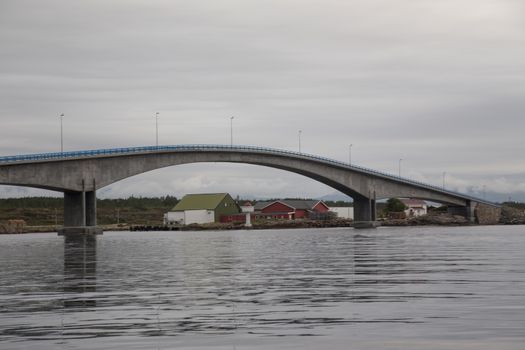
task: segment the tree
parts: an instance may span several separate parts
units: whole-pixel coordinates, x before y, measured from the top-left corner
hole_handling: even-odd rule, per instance
[[[405,212],[403,211],[407,209],[407,207],[402,201],[397,198],[391,198],[387,200],[386,211],[389,212]]]

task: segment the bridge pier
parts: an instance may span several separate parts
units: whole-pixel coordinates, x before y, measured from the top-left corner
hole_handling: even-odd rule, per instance
[[[97,227],[96,210],[96,191],[83,191],[79,192],[75,191],[66,191],[64,194],[64,227],[58,230],[58,235],[81,234],[102,234],[102,229]]]
[[[376,200],[371,198],[363,197],[359,197],[355,196],[353,199],[354,209],[354,220],[353,227],[357,229],[370,228],[375,228],[379,226],[379,224],[376,220],[377,216],[376,209]]]
[[[447,211],[449,214],[456,215],[464,216],[470,223],[476,223],[476,217],[475,213],[477,204],[476,202],[469,200],[468,200],[466,204],[466,206],[453,206],[449,205]]]

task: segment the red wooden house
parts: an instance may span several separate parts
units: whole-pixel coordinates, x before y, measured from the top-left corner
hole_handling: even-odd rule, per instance
[[[292,220],[296,219],[309,218],[311,213],[325,213],[329,211],[329,207],[324,202],[317,200],[278,200],[274,201],[258,202],[255,206],[255,218],[267,218]]]

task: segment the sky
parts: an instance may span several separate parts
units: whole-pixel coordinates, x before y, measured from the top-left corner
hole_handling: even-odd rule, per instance
[[[60,113],[64,113],[64,150],[155,145],[155,112],[159,113],[159,144],[230,144],[230,116],[233,116],[233,143],[298,150],[300,129],[302,152],[347,161],[351,147],[352,163],[397,175],[400,161],[403,176],[441,186],[444,178],[447,188],[497,200],[525,200],[525,2],[519,0],[204,0],[194,1],[164,0],[61,1],[4,0],[0,1],[0,156],[60,151]],[[338,191],[304,177],[278,170],[248,165],[210,163],[169,167],[133,177],[99,190],[100,197],[183,195],[187,193],[224,192],[251,198],[300,197],[321,197]],[[0,185],[0,197],[51,194],[41,190]]]

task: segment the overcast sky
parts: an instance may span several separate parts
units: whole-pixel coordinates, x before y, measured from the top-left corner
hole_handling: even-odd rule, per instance
[[[302,151],[346,161],[352,143],[352,160],[356,164],[392,173],[398,172],[398,160],[402,158],[402,175],[440,185],[445,171],[447,188],[481,194],[483,186],[492,199],[525,199],[525,1],[519,0],[221,0],[177,1],[172,0],[73,1],[1,0],[0,11],[0,154],[7,155],[60,150],[59,113],[64,113],[64,141],[66,151],[155,144],[155,111],[160,113],[160,144],[211,143],[228,144],[230,139],[230,116],[234,116],[234,143],[298,150],[298,129],[302,130]],[[179,195],[198,192],[229,192],[233,195],[265,197],[295,196],[316,198],[336,191],[296,174],[248,165],[218,164],[194,164],[163,169],[128,179],[99,191],[102,198],[135,195]],[[0,196],[35,194],[43,191],[0,186]]]

